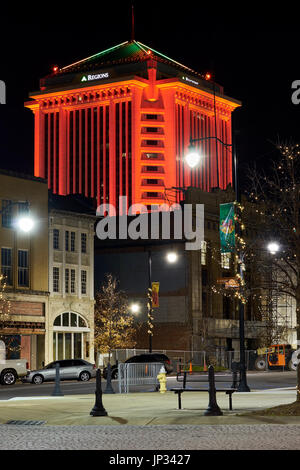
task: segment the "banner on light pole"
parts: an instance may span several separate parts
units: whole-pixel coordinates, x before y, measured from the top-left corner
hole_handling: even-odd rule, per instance
[[[159,306],[159,282],[152,282],[152,308],[158,308]]]
[[[234,215],[235,217],[234,206],[234,202],[228,203],[220,204],[220,235],[221,251],[222,253],[231,252],[235,251],[235,222]]]

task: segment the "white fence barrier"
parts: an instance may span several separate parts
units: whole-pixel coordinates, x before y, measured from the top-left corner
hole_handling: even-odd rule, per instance
[[[184,368],[188,368],[191,361],[193,365],[197,365],[201,367],[207,366],[211,363],[215,367],[219,367],[230,370],[232,362],[239,362],[240,358],[239,350],[231,351],[227,351],[220,349],[211,352],[205,351],[193,351],[171,350],[153,350],[153,353],[157,353],[164,354],[169,357],[173,368],[173,372],[175,373]],[[145,354],[149,354],[148,349],[121,349],[111,351],[111,362],[112,364],[124,362],[129,358],[136,355]],[[245,359],[247,370],[255,370],[256,351],[252,350],[245,350]],[[101,360],[100,365],[107,365],[108,359],[108,355],[101,355]]]
[[[145,385],[154,385],[155,387],[159,386],[159,382],[157,376],[160,370],[164,363],[118,363],[118,371],[119,393],[129,393],[130,387],[134,386]]]

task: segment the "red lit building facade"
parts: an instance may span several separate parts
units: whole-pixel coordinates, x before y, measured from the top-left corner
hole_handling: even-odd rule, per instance
[[[191,139],[215,136],[227,144],[231,144],[231,114],[240,103],[224,95],[223,88],[204,79],[202,75],[133,40],[122,44],[57,70],[40,82],[40,91],[29,94],[32,101],[25,103],[35,114],[35,176],[46,178],[53,192],[62,195],[79,193],[88,197],[96,198],[98,204],[109,203],[118,208],[119,196],[128,196],[128,205],[140,203],[147,206],[166,203],[165,188],[196,186],[208,192],[214,187],[225,189],[232,181],[232,155],[231,150],[212,139],[197,144],[204,156],[200,167],[191,170],[183,161]]]

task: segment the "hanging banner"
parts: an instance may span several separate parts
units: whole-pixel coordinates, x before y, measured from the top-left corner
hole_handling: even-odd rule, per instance
[[[159,307],[159,282],[152,282],[152,308],[156,308]]]
[[[221,252],[225,253],[229,252],[233,252],[235,248],[235,231],[234,208],[234,203],[226,203],[224,204],[220,204],[220,232]]]

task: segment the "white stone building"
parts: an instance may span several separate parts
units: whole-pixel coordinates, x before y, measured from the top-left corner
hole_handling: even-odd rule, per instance
[[[49,209],[49,314],[47,320],[47,330],[45,350],[45,364],[58,359],[81,358],[94,363],[94,229],[95,217],[84,212],[82,207],[76,201],[70,204],[71,195],[67,197],[52,196],[52,204]]]

